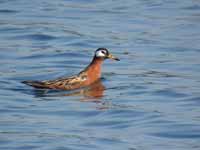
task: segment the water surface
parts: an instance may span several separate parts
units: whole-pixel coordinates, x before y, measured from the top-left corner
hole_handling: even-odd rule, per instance
[[[0,17],[0,111],[0,149],[5,150],[39,149],[44,150],[92,149],[137,150],[163,150],[174,149],[179,150],[200,149],[200,91],[200,15],[200,5],[198,1],[176,0],[172,1],[168,0],[151,1],[141,0],[120,0],[112,1],[84,0],[59,0],[55,1],[51,0],[34,1],[16,0],[9,1],[1,0]],[[20,83],[24,80],[51,79],[76,74],[91,61],[94,51],[99,47],[107,47],[114,54],[120,58],[121,62],[105,61],[103,68],[102,80],[94,87],[69,92],[63,91],[46,91],[36,90]]]

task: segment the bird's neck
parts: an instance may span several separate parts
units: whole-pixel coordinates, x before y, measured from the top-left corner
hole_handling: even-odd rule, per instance
[[[103,61],[103,59],[101,58],[94,57],[92,61],[88,67],[86,69],[87,74],[90,79],[90,80],[94,81],[98,80],[101,76],[101,68]]]

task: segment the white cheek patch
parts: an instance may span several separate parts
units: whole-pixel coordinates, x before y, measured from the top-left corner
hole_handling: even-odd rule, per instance
[[[96,57],[105,57],[105,56],[104,52],[103,54],[102,51],[97,51],[96,53]]]

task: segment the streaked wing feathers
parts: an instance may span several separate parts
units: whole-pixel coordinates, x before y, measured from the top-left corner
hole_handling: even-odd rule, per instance
[[[60,89],[69,90],[78,88],[83,86],[84,85],[84,81],[88,80],[87,79],[87,75],[83,72],[82,71],[79,75],[65,78],[61,78],[54,80],[37,81],[24,81],[23,83],[27,84],[34,87],[39,88],[56,89]]]

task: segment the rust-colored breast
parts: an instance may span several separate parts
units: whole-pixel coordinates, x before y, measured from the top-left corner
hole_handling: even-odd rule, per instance
[[[87,75],[87,79],[86,84],[89,85],[93,83],[99,79],[100,79],[101,75],[101,66],[103,61],[102,59],[94,58],[94,59],[90,65],[86,68],[85,72]]]

